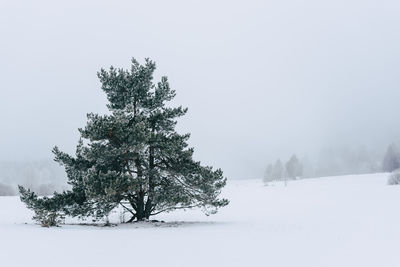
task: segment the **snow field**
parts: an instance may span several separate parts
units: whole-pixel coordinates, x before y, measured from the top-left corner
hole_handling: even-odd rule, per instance
[[[341,267],[371,266],[400,267],[397,248],[400,241],[400,215],[397,210],[400,200],[400,186],[387,186],[387,174],[370,174],[289,181],[288,186],[284,187],[282,182],[274,182],[265,187],[259,180],[247,180],[229,181],[223,193],[231,202],[229,206],[220,210],[218,214],[207,217],[198,210],[180,211],[159,215],[154,219],[165,220],[166,224],[153,224],[145,223],[105,227],[85,226],[68,224],[57,228],[43,228],[31,222],[32,213],[23,206],[18,197],[0,197],[0,266],[12,267],[27,266],[159,266],[267,266]],[[117,220],[117,213],[112,220]]]

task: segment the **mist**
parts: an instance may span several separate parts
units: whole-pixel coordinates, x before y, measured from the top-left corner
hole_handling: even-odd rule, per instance
[[[112,65],[127,68],[133,56],[142,63],[147,56],[157,62],[157,78],[168,75],[171,86],[178,93],[174,103],[188,107],[190,112],[178,122],[179,133],[191,132],[190,145],[195,148],[195,158],[205,164],[221,168],[229,179],[261,177],[267,163],[279,158],[287,158],[294,153],[317,161],[321,151],[328,149],[342,150],[351,147],[365,147],[378,159],[390,143],[400,141],[400,113],[398,108],[400,96],[400,3],[396,1],[202,1],[156,1],[149,2],[122,1],[22,1],[0,1],[0,82],[1,102],[0,161],[23,161],[52,160],[51,150],[55,145],[72,154],[79,138],[78,128],[85,126],[86,112],[106,113],[106,99],[95,72]]]

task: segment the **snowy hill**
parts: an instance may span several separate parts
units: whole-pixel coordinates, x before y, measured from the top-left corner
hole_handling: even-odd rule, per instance
[[[307,267],[316,266],[331,267],[358,266],[399,266],[398,253],[398,244],[400,240],[400,216],[398,212],[398,206],[400,202],[400,186],[387,186],[387,174],[370,174],[290,181],[285,188],[281,182],[272,183],[267,187],[257,180],[230,181],[223,193],[232,203],[215,215],[206,218],[200,211],[182,211],[161,215],[156,218],[170,222],[159,226],[151,227],[147,224],[122,225],[115,227],[102,227],[71,225],[48,229],[34,224],[30,221],[31,214],[16,197],[0,197],[0,266],[166,266],[302,266]]]

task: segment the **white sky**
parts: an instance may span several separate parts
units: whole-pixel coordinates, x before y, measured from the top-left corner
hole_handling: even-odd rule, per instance
[[[102,67],[128,67],[132,56],[142,62],[146,56],[158,62],[158,75],[167,75],[173,88],[177,91],[176,103],[189,107],[188,116],[180,121],[179,131],[192,133],[190,144],[195,147],[196,159],[224,170],[226,175],[231,178],[260,177],[267,162],[293,153],[314,155],[321,148],[328,146],[364,145],[373,149],[379,149],[400,138],[400,48],[400,2],[380,0],[297,1],[293,0],[265,1],[16,1],[0,0],[0,151],[0,160],[39,159],[51,157],[51,148],[56,145],[69,152],[74,151],[78,136],[77,128],[84,126],[87,112],[104,112],[105,99],[95,73]]]

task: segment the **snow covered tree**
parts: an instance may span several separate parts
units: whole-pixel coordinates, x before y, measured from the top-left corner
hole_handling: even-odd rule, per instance
[[[294,179],[301,176],[303,171],[303,168],[296,155],[293,155],[285,165],[286,171],[288,177]]]
[[[383,160],[382,165],[383,171],[387,172],[391,172],[399,168],[400,168],[400,153],[397,148],[395,144],[391,144],[388,148]]]
[[[264,177],[263,179],[264,183],[266,183],[272,180],[273,180],[273,168],[272,164],[268,164],[268,165],[264,173]]]
[[[220,191],[226,185],[226,179],[220,169],[215,170],[211,167],[203,166],[192,158],[194,150],[188,147],[189,134],[178,134],[175,130],[177,119],[185,114],[188,109],[180,107],[171,107],[166,104],[175,97],[175,91],[170,88],[167,78],[163,76],[157,84],[153,84],[153,74],[157,65],[147,58],[143,65],[132,59],[131,70],[111,68],[107,71],[102,68],[98,76],[108,100],[109,115],[88,114],[88,121],[86,127],[79,129],[81,136],[75,156],[68,155],[55,147],[53,151],[55,155],[55,160],[65,167],[71,189],[50,198],[39,198],[30,190],[20,187],[21,200],[38,215],[44,214],[48,217],[59,214],[71,216],[103,218],[119,205],[132,215],[130,221],[147,219],[153,215],[178,209],[201,207],[206,214],[215,213],[218,208],[228,204],[228,200],[219,198]]]
[[[283,174],[284,168],[283,170],[283,165],[280,159],[278,159],[275,163],[273,169],[273,174],[272,174],[274,179],[279,180],[283,178]]]

